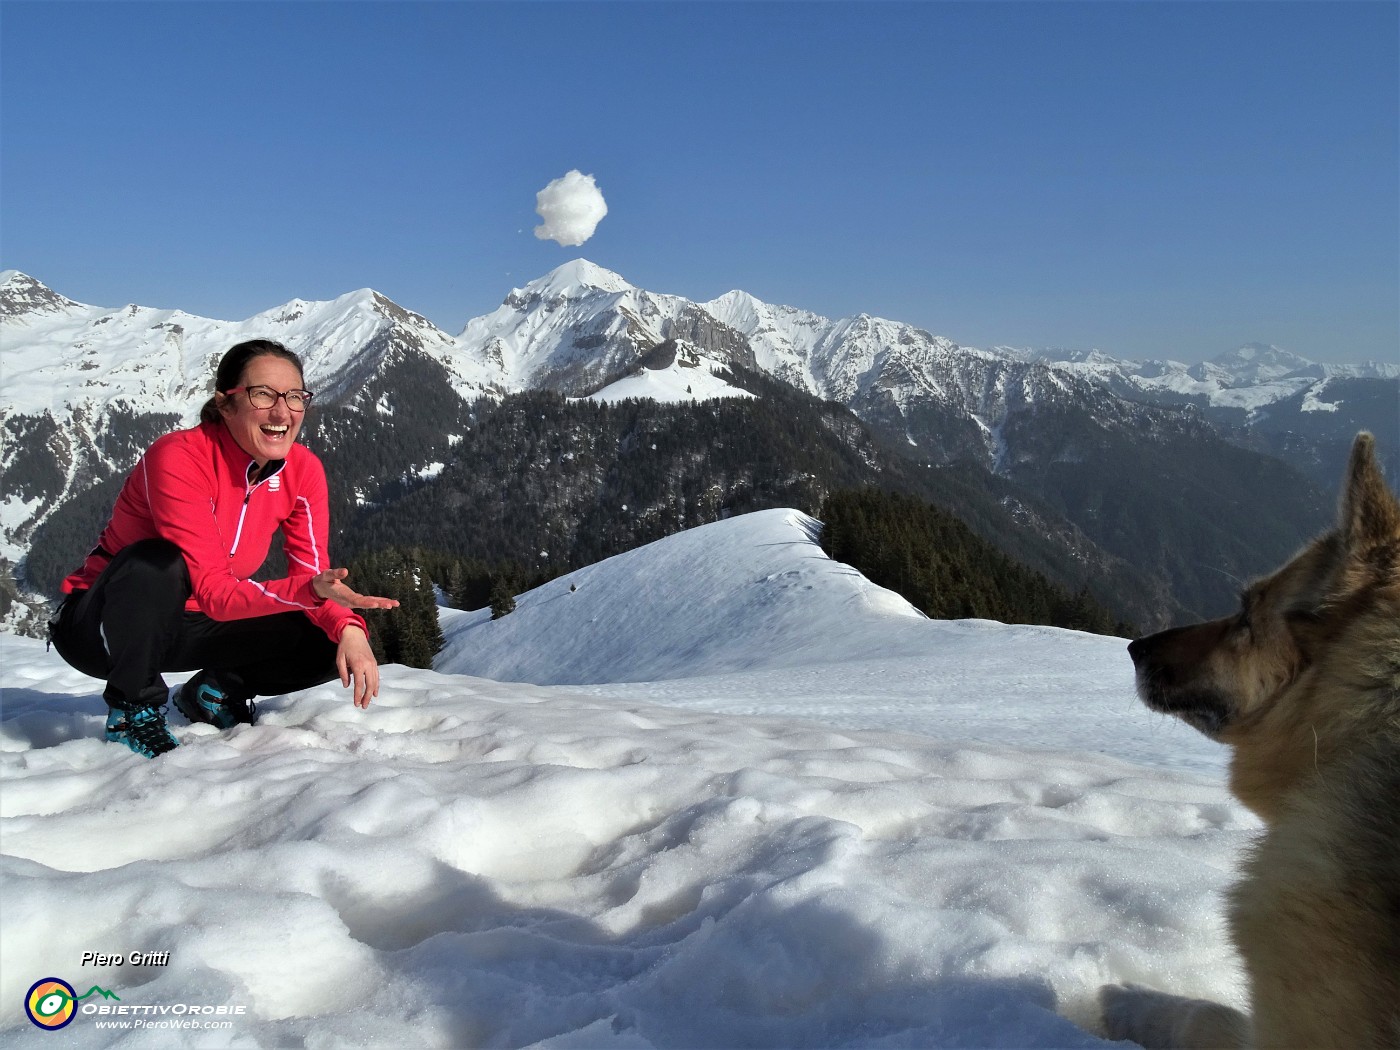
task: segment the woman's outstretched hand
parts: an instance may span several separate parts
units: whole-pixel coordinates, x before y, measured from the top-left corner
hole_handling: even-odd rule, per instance
[[[350,575],[347,568],[334,568],[325,571],[312,578],[313,591],[323,600],[331,601],[352,609],[394,609],[399,607],[400,602],[394,599],[363,595],[353,590],[343,582]]]

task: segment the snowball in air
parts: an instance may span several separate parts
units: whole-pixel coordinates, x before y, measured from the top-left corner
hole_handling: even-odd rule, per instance
[[[550,182],[545,188],[537,193],[537,211],[544,223],[534,229],[534,235],[540,240],[553,240],[562,246],[579,246],[593,235],[598,224],[607,213],[607,205],[592,176],[583,174],[577,170],[572,170],[563,176]]]

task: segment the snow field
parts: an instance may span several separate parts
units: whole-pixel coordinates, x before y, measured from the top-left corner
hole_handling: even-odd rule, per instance
[[[226,1031],[114,1031],[80,1015],[61,1036],[75,1047],[1093,1047],[1096,989],[1123,980],[1240,1005],[1241,980],[1221,922],[1221,895],[1257,825],[1226,793],[1213,745],[1135,704],[1120,641],[1049,629],[929,621],[816,548],[809,518],[780,510],[711,525],[591,567],[520,598],[516,612],[499,621],[443,611],[449,642],[436,672],[386,666],[380,700],[358,712],[337,683],[263,702],[261,723],[224,732],[172,719],[182,747],[152,762],[102,741],[101,684],[71,671],[38,642],[0,634],[5,689],[0,714],[0,1038],[8,1045],[56,1045],[23,1016],[24,990],[46,975],[113,990],[125,1005],[192,1003],[243,1009]],[[168,966],[79,966],[85,952],[170,952]],[[539,685],[469,676],[471,665],[506,666],[569,684]]]
[[[183,747],[155,763],[103,743],[97,699],[56,692],[38,671],[57,662],[36,643],[5,637],[2,652],[41,687],[7,692],[3,728],[4,929],[0,1004],[6,1037],[31,1038],[19,1006],[25,986],[50,973],[114,987],[126,1002],[204,1001],[249,1007],[226,1045],[623,1046],[1098,1046],[1055,1011],[1086,1021],[1099,984],[1132,978],[1203,996],[1236,986],[1215,899],[1251,826],[1215,783],[1096,757],[941,744],[925,738],[554,695],[549,691],[388,667],[383,701],[359,716],[335,686],[269,702],[262,724],[222,734],[202,725],[178,728]],[[87,950],[171,952],[167,968],[77,968]],[[81,1019],[68,1029],[79,1046],[109,1045],[110,1036]],[[37,747],[33,726],[59,723],[64,742]]]

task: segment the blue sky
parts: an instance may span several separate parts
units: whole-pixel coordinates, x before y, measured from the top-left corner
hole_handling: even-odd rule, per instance
[[[863,311],[911,322],[970,345],[1098,347],[1121,356],[1201,360],[1249,341],[1273,342],[1319,360],[1400,359],[1400,5],[1393,3],[299,3],[44,3],[0,2],[0,266],[22,269],[77,300],[113,307],[130,302],[237,320],[295,297],[321,300],[369,285],[454,333],[517,287],[580,254],[648,289],[705,300],[733,288],[835,317]],[[591,241],[573,250],[534,238],[536,191],[573,168],[595,176],[610,209]]]

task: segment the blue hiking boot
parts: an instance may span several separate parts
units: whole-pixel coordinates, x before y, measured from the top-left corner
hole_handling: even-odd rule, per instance
[[[105,733],[107,741],[123,743],[136,753],[148,758],[154,758],[177,747],[179,743],[168,730],[164,713],[165,707],[145,707],[131,712],[115,708],[110,710],[107,720]]]
[[[188,682],[171,690],[171,698],[175,706],[190,722],[210,724],[220,729],[227,729],[239,724],[255,724],[257,715],[256,706],[250,699],[234,695],[232,682],[219,682],[211,674],[202,671]]]

